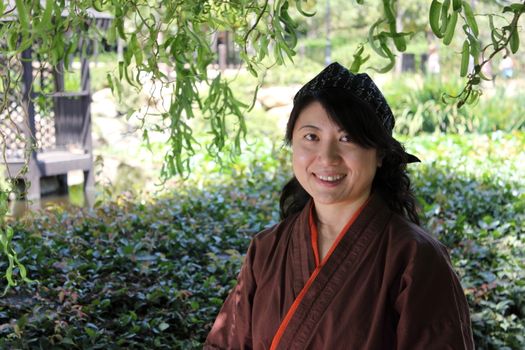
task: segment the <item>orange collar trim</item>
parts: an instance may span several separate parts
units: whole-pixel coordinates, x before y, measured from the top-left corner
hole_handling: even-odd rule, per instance
[[[325,257],[322,262],[319,262],[318,233],[313,214],[314,206],[313,201],[311,205],[309,216],[309,224],[311,235],[312,246],[315,259],[316,267],[297,297],[294,301],[281,323],[272,341],[270,350],[276,350],[284,333],[297,309],[309,289],[315,280],[324,265],[328,260],[332,253],[351,226],[355,221],[364,208],[368,204],[370,197],[365,202],[352,216],[348,222],[339,234],[336,240]]]
[[[315,260],[316,267],[322,267],[327,261],[339,243],[351,226],[355,221],[369,201],[370,196],[356,211],[351,217],[347,223],[343,228],[332,245],[330,249],[322,261],[320,261],[320,256],[319,252],[318,239],[319,236],[317,226],[315,222],[314,215],[314,209],[315,207],[313,201],[312,202],[309,213],[309,226],[311,234],[311,243]]]

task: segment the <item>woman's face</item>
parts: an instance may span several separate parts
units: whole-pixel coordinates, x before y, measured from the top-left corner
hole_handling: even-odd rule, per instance
[[[376,170],[380,163],[376,149],[367,149],[351,141],[346,132],[333,122],[319,102],[313,102],[302,110],[295,124],[292,136],[293,170],[296,177],[301,185],[311,196],[316,204],[349,204],[359,201],[364,201],[369,196]]]

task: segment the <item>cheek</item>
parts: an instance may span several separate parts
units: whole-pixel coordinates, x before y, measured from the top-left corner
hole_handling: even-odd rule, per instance
[[[367,182],[368,182],[372,183],[375,176],[375,175],[377,168],[378,167],[374,166],[368,169],[367,178]]]
[[[378,163],[377,159],[374,154],[369,154],[363,153],[359,158],[355,159],[356,163],[355,162],[356,165],[366,177],[368,177],[372,180],[375,175],[375,173],[377,169]]]
[[[307,161],[313,157],[314,156],[314,152],[306,147],[301,145],[300,145],[293,147],[292,150],[293,159],[295,159],[302,162]]]
[[[294,147],[292,150],[292,164],[293,170],[295,174],[300,176],[301,174],[305,172],[308,166],[311,161],[312,155],[307,152],[299,147]]]
[[[292,166],[294,174],[297,176],[298,173],[302,167],[301,164],[302,163],[299,155],[295,152],[294,152],[292,156]]]
[[[349,168],[356,172],[366,175],[370,175],[374,176],[377,166],[377,159],[374,153],[362,152],[348,152],[345,158],[345,161]]]

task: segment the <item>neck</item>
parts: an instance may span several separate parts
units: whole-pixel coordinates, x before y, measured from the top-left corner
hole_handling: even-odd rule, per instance
[[[318,203],[314,200],[317,225],[319,234],[331,240],[335,240],[348,221],[365,202],[369,196],[369,192],[367,194],[351,202],[347,202],[328,204]]]

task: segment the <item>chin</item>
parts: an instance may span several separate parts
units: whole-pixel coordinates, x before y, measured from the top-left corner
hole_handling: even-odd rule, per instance
[[[312,197],[315,203],[326,205],[337,204],[343,203],[348,201],[343,200],[334,198],[318,197]]]

